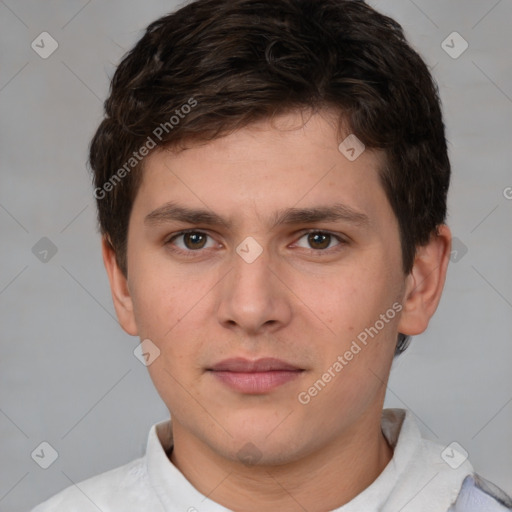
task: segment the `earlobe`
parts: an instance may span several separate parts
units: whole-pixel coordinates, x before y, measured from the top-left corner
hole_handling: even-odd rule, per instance
[[[114,249],[107,237],[105,235],[102,239],[102,250],[103,260],[109,280],[113,302],[118,320],[122,328],[129,334],[135,336],[139,333],[136,325],[132,298],[128,286],[127,278],[118,266]]]
[[[417,248],[414,264],[412,269],[406,280],[406,288],[403,300],[403,310],[398,329],[402,333],[409,335],[416,335],[425,331],[431,318],[435,312],[440,300],[444,285],[448,266],[451,248],[451,233],[447,225],[438,226],[437,233],[433,233],[428,244]]]

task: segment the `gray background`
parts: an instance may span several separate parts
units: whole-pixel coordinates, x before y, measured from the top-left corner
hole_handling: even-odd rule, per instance
[[[149,426],[166,417],[166,409],[153,388],[145,367],[132,355],[138,340],[125,334],[117,323],[101,258],[90,179],[85,166],[87,144],[102,116],[102,106],[115,65],[150,21],[176,8],[172,1],[0,0],[0,83],[1,155],[0,228],[2,233],[0,276],[1,353],[0,360],[0,511],[21,512],[69,485],[143,455]],[[449,224],[459,241],[459,251],[451,265],[441,305],[427,332],[414,340],[407,352],[396,362],[390,380],[386,407],[407,407],[417,415],[423,434],[445,445],[457,440],[467,451],[476,470],[512,494],[512,276],[511,195],[512,71],[510,62],[512,5],[510,0],[453,1],[397,0],[370,2],[373,6],[401,22],[412,45],[424,56],[440,86],[453,169],[453,180],[449,200]],[[46,471],[38,466],[30,455],[43,440],[49,442],[60,456]],[[42,31],[48,31],[60,46],[48,59],[42,59],[30,46]],[[469,43],[469,48],[455,60],[440,45],[455,30]],[[55,255],[48,254],[44,263],[31,250],[42,237],[48,237],[58,249]]]

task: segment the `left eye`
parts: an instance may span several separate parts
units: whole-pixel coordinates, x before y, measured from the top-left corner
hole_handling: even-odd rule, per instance
[[[210,236],[205,233],[198,231],[192,231],[188,232],[184,232],[177,234],[170,239],[169,239],[167,243],[173,242],[177,239],[182,238],[184,243],[184,247],[176,244],[179,249],[187,251],[188,250],[196,250],[205,248],[206,244],[206,240]]]
[[[304,234],[299,240],[306,238],[307,242],[310,246],[305,248],[310,248],[314,250],[323,250],[331,248],[331,244],[334,240],[338,240],[340,246],[343,241],[341,238],[335,235],[328,232],[316,231],[312,231]]]

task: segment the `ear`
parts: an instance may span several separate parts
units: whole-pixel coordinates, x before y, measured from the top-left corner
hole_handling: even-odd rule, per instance
[[[128,286],[127,279],[122,272],[117,263],[115,252],[113,247],[105,235],[102,239],[102,251],[103,259],[109,280],[114,305],[119,323],[124,330],[129,334],[135,336],[139,333],[136,325],[132,300]]]
[[[452,235],[447,225],[438,226],[437,234],[433,233],[428,244],[417,248],[413,267],[406,279],[406,289],[402,303],[403,309],[398,328],[399,332],[408,335],[416,335],[425,331],[431,318],[435,312],[439,303],[444,285],[451,251],[451,245]]]

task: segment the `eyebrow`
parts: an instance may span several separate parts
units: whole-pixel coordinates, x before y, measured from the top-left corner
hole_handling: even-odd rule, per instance
[[[337,203],[327,206],[300,208],[287,208],[278,211],[268,219],[272,229],[281,225],[308,224],[322,222],[330,222],[343,221],[362,227],[369,225],[369,218],[366,214],[357,211],[348,206],[341,203]],[[209,210],[185,207],[173,202],[168,202],[149,213],[144,220],[145,225],[154,226],[174,221],[178,221],[191,224],[201,224],[215,226],[222,226],[228,229],[232,228],[232,222]]]

